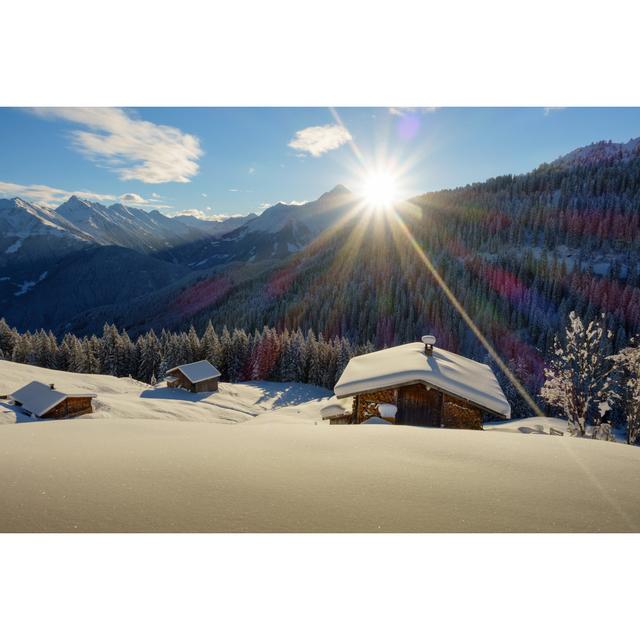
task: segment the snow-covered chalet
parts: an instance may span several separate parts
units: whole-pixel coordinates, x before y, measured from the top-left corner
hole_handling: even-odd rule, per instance
[[[352,358],[334,388],[335,397],[322,409],[322,417],[333,423],[362,423],[369,420],[393,422],[405,425],[481,429],[484,415],[487,414],[509,420],[511,410],[498,381],[489,366],[434,346],[434,336],[424,336],[422,341],[385,349]]]

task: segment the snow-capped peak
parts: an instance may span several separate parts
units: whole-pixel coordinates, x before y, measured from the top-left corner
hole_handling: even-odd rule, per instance
[[[348,196],[353,193],[346,187],[343,184],[339,183],[334,188],[327,192],[323,193],[319,198],[322,199],[330,197],[343,196]]]

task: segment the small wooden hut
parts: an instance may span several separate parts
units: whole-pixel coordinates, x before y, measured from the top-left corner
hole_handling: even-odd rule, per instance
[[[218,387],[218,382],[221,375],[219,371],[207,359],[195,362],[178,366],[168,370],[165,379],[169,388],[182,388],[192,392],[210,392],[217,391]]]
[[[373,417],[382,417],[379,407],[383,405],[387,413],[391,404],[397,408],[394,422],[405,425],[481,429],[484,415],[488,414],[506,419],[510,418],[510,406],[494,374],[489,366],[433,346],[435,342],[434,336],[424,336],[423,341],[403,345],[352,358],[334,388],[336,399],[352,398],[351,412],[344,411],[340,418],[344,421],[348,413],[350,423],[362,423]],[[326,416],[332,421],[334,416]]]
[[[87,393],[67,393],[56,390],[54,384],[45,384],[37,381],[33,381],[9,395],[15,406],[21,407],[23,412],[38,418],[49,419],[57,419],[75,417],[93,412],[92,400],[97,394]]]

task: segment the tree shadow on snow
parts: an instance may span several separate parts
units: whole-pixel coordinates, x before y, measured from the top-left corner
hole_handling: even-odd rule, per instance
[[[275,409],[303,403],[315,400],[319,400],[330,396],[330,392],[326,390],[326,395],[322,396],[317,392],[316,387],[310,387],[295,383],[270,382],[253,382],[242,383],[261,391],[262,395],[258,400],[257,404],[265,403],[273,399],[272,408]]]
[[[544,427],[541,425],[534,425],[533,427],[523,426],[518,427],[518,432],[525,434],[532,434],[549,435],[544,431]]]
[[[193,402],[199,402],[213,395],[216,392],[207,392],[193,393],[182,389],[162,387],[160,388],[155,388],[147,389],[141,392],[139,397],[161,400],[177,400]]]

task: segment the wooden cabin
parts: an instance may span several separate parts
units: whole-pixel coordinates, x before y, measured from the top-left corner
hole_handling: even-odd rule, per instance
[[[352,402],[350,398],[339,400],[334,395],[321,409],[320,413],[323,420],[329,420],[331,424],[347,424],[352,423]]]
[[[44,419],[57,419],[75,417],[93,412],[92,400],[97,394],[85,393],[65,393],[55,389],[54,384],[45,384],[37,381],[33,381],[8,396],[16,406],[21,407],[22,411],[28,415]]]
[[[221,375],[217,368],[206,360],[202,360],[195,362],[178,366],[168,370],[165,379],[169,388],[181,388],[193,392],[213,392],[218,390],[218,382]]]
[[[334,388],[336,401],[351,399],[351,408],[339,413],[335,402],[332,416],[328,409],[326,418],[333,424],[340,420],[358,424],[373,418],[381,418],[398,424],[437,427],[481,429],[485,414],[506,419],[510,418],[510,406],[494,374],[489,366],[434,346],[434,336],[424,336],[423,341],[403,345],[352,358]],[[393,418],[390,409],[395,406],[396,410]]]

